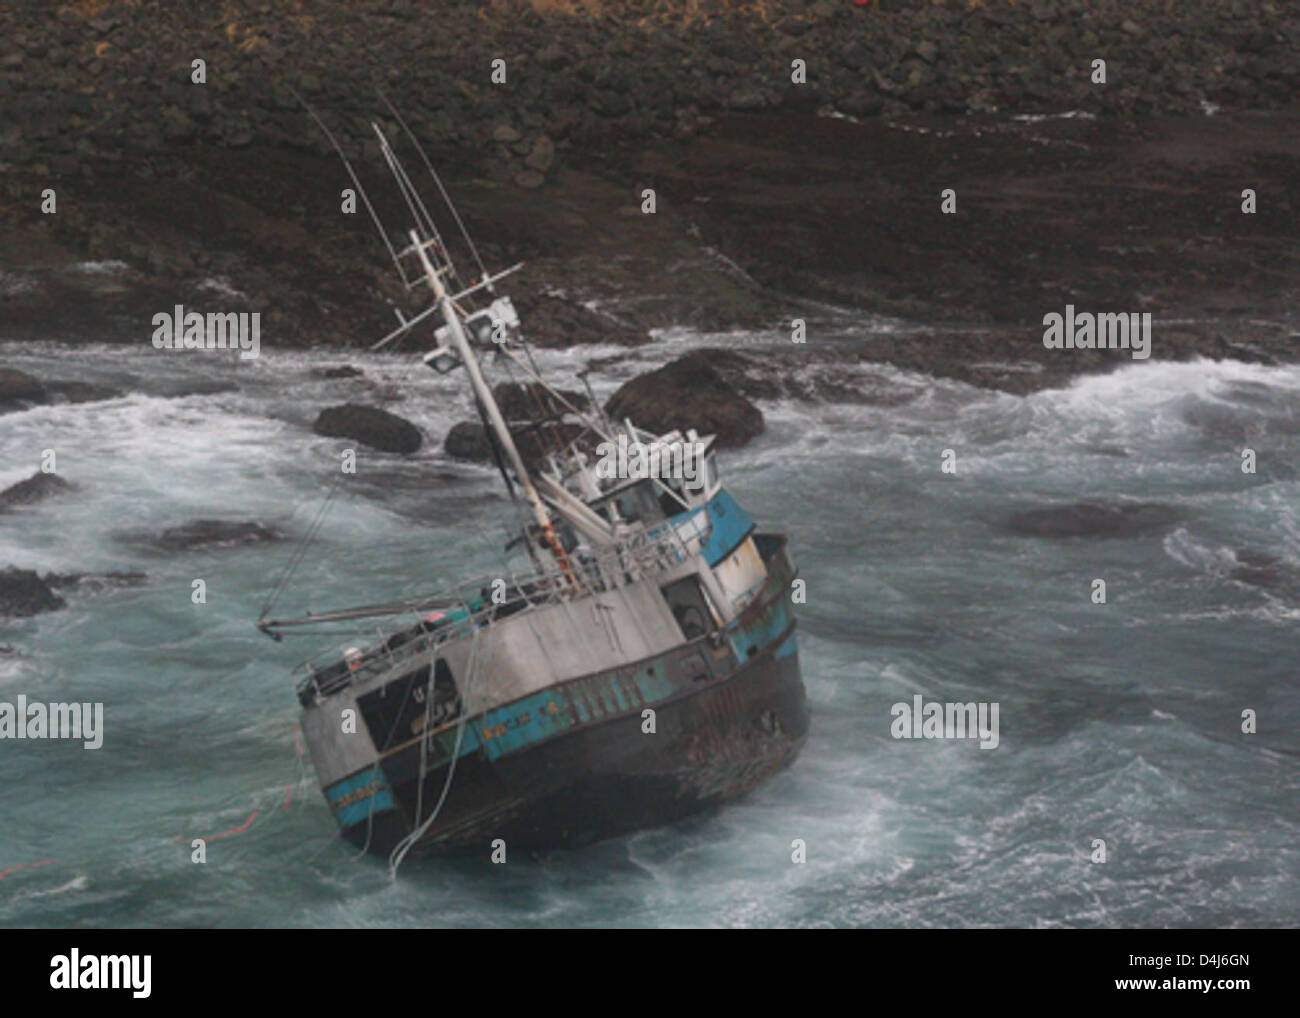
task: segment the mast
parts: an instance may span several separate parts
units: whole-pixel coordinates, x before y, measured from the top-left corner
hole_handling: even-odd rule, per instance
[[[509,460],[532,511],[544,541],[551,551],[562,573],[570,584],[576,583],[572,567],[556,534],[546,507],[539,495],[497,404],[482,374],[478,360],[465,334],[460,321],[440,276],[447,269],[435,269],[427,256],[427,247],[436,244],[436,240],[421,241],[416,231],[412,229],[409,233],[413,249],[417,254],[468,375],[475,394],[485,411],[489,422]]]

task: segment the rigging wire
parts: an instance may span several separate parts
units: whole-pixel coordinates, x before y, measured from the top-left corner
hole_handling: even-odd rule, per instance
[[[447,192],[439,176],[433,167],[424,150],[402,117],[381,89],[376,89],[379,96],[417,150],[427,170],[434,181],[444,201],[452,215],[479,269],[482,278],[486,278],[488,273],[483,261]]]
[[[472,635],[469,660],[467,664],[461,715],[457,730],[457,737],[440,796],[428,818],[412,831],[396,845],[389,857],[390,878],[394,879],[402,862],[412,847],[422,838],[439,814],[448,795],[459,758],[464,732],[470,709],[469,693],[477,679],[479,642],[482,627],[476,626]],[[426,771],[427,745],[432,732],[427,728],[422,741],[419,786],[421,798]],[[431,709],[431,700],[426,700],[426,709]],[[421,807],[417,804],[416,819]]]
[[[288,584],[302,563],[310,546],[318,535],[329,509],[340,490],[339,486],[344,475],[340,472],[331,483],[330,488],[317,511],[306,533],[296,546],[283,573],[264,603],[258,621],[263,621],[287,588]]]
[[[409,289],[411,284],[408,280],[398,255],[362,184],[338,141],[318,114],[292,86],[286,86],[288,90],[303,106],[325,135],[343,163],[347,172],[363,202],[377,231],[380,235],[405,286]]]

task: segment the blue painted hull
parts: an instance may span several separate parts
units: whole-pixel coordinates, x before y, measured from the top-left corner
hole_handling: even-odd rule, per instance
[[[415,854],[488,854],[496,838],[511,848],[534,852],[578,845],[686,817],[741,796],[793,762],[806,740],[809,718],[788,594],[792,574],[781,544],[779,564],[751,605],[724,632],[692,640],[664,654],[609,673],[578,677],[465,721],[462,732],[455,723],[427,738],[390,749],[377,764],[324,790],[347,840],[384,856],[447,794],[438,815],[414,848]]]

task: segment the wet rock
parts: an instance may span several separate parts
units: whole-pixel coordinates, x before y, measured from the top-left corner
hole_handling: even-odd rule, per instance
[[[351,365],[340,365],[333,367],[318,369],[313,372],[314,377],[326,379],[332,379],[364,377],[364,371]]]
[[[485,430],[480,423],[473,422],[461,422],[451,427],[444,440],[444,450],[450,456],[459,459],[479,462],[488,460],[492,457],[491,447]]]
[[[521,320],[521,328],[528,341],[536,346],[550,348],[563,348],[580,344],[609,344],[627,346],[650,342],[650,337],[643,331],[626,325],[610,316],[593,311],[576,301],[553,295],[521,295],[513,299]]]
[[[558,444],[563,445],[585,436],[586,428],[574,423],[561,423],[547,428],[544,433],[533,429],[512,428],[511,433],[516,446],[526,466],[533,467]],[[480,423],[462,422],[452,427],[444,441],[444,450],[454,458],[476,462],[491,462],[493,458],[491,445],[487,433]]]
[[[27,373],[13,369],[0,369],[0,412],[23,409],[33,405],[45,403],[49,397],[42,383]]]
[[[60,493],[71,490],[75,487],[55,474],[38,471],[30,477],[11,486],[0,492],[0,510],[20,505],[28,505]]]
[[[540,416],[561,415],[569,412],[569,406],[581,411],[587,408],[589,401],[585,395],[576,391],[559,389],[553,391],[568,403],[568,406],[539,383],[500,383],[491,390],[503,416],[508,421],[533,420]]]
[[[58,590],[73,590],[83,593],[96,593],[107,590],[139,587],[147,583],[149,578],[146,573],[135,571],[116,571],[100,574],[86,574],[74,573],[64,574],[50,573],[43,577],[44,582],[52,588]]]
[[[762,412],[728,383],[703,351],[696,351],[626,383],[612,396],[606,406],[607,413],[614,419],[630,418],[636,426],[657,432],[694,428],[701,434],[716,434],[719,447],[740,447],[764,431]]]
[[[1234,553],[1236,564],[1228,574],[1231,579],[1254,586],[1265,588],[1273,588],[1282,583],[1288,572],[1278,557],[1239,548]]]
[[[232,547],[276,541],[282,537],[280,532],[255,521],[236,521],[209,519],[202,519],[164,530],[152,543],[158,550],[175,553],[214,547]]]
[[[422,435],[414,425],[402,418],[381,409],[353,404],[346,404],[323,409],[312,428],[316,434],[328,437],[349,438],[381,451],[405,454],[413,453],[421,447]]]
[[[110,387],[75,381],[49,381],[44,384],[50,403],[79,403],[100,401],[120,398],[124,395],[122,391]]]
[[[0,571],[0,616],[17,617],[28,617],[62,608],[66,604],[35,571],[10,568]]]
[[[1162,531],[1176,523],[1181,517],[1177,510],[1168,506],[1147,503],[1115,504],[1089,502],[1037,508],[1014,513],[1007,521],[1006,529],[1017,536],[1044,538],[1094,537],[1099,538],[1129,538]]]

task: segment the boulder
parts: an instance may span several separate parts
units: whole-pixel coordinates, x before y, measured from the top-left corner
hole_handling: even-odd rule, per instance
[[[181,552],[216,546],[238,546],[279,540],[282,536],[279,531],[254,521],[234,521],[210,519],[199,519],[186,524],[166,529],[151,543],[160,550],[170,552]]]
[[[0,491],[0,510],[19,505],[27,505],[59,493],[73,489],[73,485],[54,474],[38,471],[28,478]]]
[[[32,405],[45,403],[48,399],[48,395],[42,383],[27,373],[13,369],[0,368],[0,412],[23,409]]]
[[[404,419],[381,409],[353,404],[345,404],[327,408],[320,413],[313,427],[316,434],[328,437],[349,438],[380,451],[406,454],[413,453],[420,448],[423,440],[420,430]]]
[[[520,383],[509,382],[496,385],[491,391],[506,421],[533,420],[540,414],[560,415],[569,412],[567,407],[548,390],[537,383]],[[584,394],[569,390],[553,390],[577,410],[586,410],[589,401]]]
[[[535,346],[549,348],[565,348],[580,344],[603,344],[630,346],[650,342],[650,337],[644,331],[628,326],[609,316],[592,310],[577,301],[553,295],[520,295],[513,299],[520,316],[522,329],[529,342]]]
[[[11,568],[0,570],[0,616],[26,617],[63,608],[66,602],[55,594],[48,584],[34,571]]]
[[[485,461],[491,459],[491,447],[484,429],[479,422],[461,422],[451,427],[444,440],[444,449],[448,455],[458,459],[473,461]]]
[[[630,418],[637,427],[660,433],[676,428],[684,431],[693,427],[701,434],[715,434],[720,447],[742,446],[763,432],[765,426],[761,411],[734,388],[713,365],[706,351],[694,351],[652,372],[638,376],[620,387],[605,407],[612,419]]]
[[[1018,536],[1045,538],[1073,538],[1077,537],[1128,538],[1165,530],[1181,519],[1178,511],[1171,507],[1157,504],[1141,503],[1110,504],[1088,502],[1036,508],[1014,513],[1007,522],[1007,530]]]

